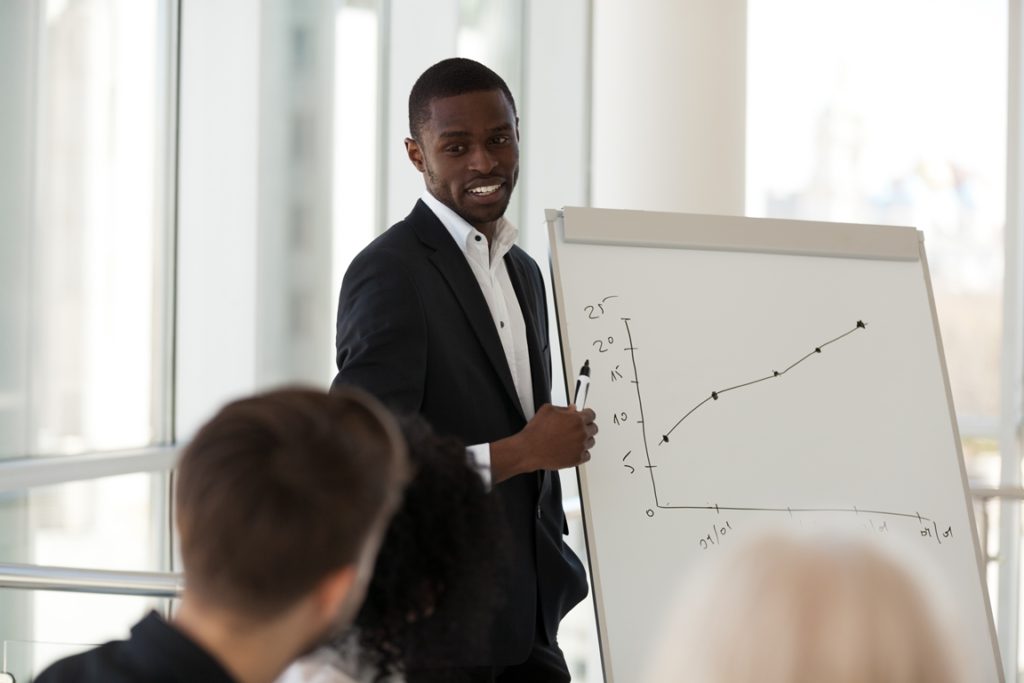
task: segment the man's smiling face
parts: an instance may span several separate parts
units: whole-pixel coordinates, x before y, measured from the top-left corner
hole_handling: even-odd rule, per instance
[[[504,214],[517,180],[519,155],[517,119],[509,102],[500,90],[486,90],[431,100],[429,118],[420,128],[417,139],[406,139],[407,154],[414,165],[423,174],[428,191],[473,226],[487,233],[494,222]]]

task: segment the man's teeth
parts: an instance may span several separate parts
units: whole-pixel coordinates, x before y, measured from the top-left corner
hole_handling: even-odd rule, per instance
[[[497,185],[486,186],[469,189],[468,192],[475,195],[481,196],[490,194],[496,191],[500,188],[501,184],[495,184]]]

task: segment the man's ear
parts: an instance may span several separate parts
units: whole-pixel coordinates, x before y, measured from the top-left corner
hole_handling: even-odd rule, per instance
[[[421,149],[415,139],[406,137],[405,140],[405,145],[408,157],[414,166],[419,172],[424,173],[426,170]]]
[[[519,126],[519,118],[517,115],[515,118],[515,136],[517,143],[520,139]]]
[[[353,589],[357,575],[356,565],[352,564],[334,571],[323,578],[317,586],[315,595],[317,609],[327,622],[333,621]]]

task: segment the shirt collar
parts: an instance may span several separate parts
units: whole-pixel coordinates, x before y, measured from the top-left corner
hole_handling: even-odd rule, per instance
[[[152,611],[131,629],[131,637],[126,646],[129,656],[137,663],[138,671],[144,674],[139,680],[193,681],[198,680],[207,683],[236,683],[234,679],[217,659],[175,626],[164,620],[157,612]]]
[[[448,231],[462,252],[466,255],[470,239],[481,233],[453,210],[435,197],[428,190],[424,190],[421,198],[437,217]],[[509,221],[503,217],[496,222],[494,243],[490,245],[492,263],[503,258],[516,242],[518,235],[518,229]]]

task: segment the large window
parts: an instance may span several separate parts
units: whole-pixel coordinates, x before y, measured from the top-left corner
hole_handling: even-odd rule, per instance
[[[15,493],[0,493],[0,563],[93,568],[134,571],[167,571],[169,567],[169,486],[166,472],[131,474],[43,487]],[[160,600],[137,597],[0,589],[0,642],[6,645],[8,670],[26,681],[55,659],[80,650],[87,645],[127,636],[127,628],[151,609],[161,606]]]
[[[974,486],[1009,484],[1000,476],[1018,453],[1000,453],[1000,435],[1016,432],[1017,426],[1002,424],[1004,383],[1017,381],[1004,366],[1004,291],[1007,121],[1008,3],[1004,0],[908,0],[903,2],[831,0],[749,0],[747,206],[750,215],[913,226],[923,231],[952,392],[960,427],[969,479]],[[998,501],[987,499],[978,506],[983,548],[989,556],[988,581],[994,611],[1020,609],[1011,603],[1016,590],[1007,590],[1010,602],[1000,601],[1000,579],[1016,583],[1014,549],[997,548],[1000,522]],[[1012,634],[1001,633],[1002,648],[1013,656]],[[999,574],[996,560],[1008,563],[1005,577]],[[1006,326],[1019,324],[1019,310]],[[1009,617],[999,620],[1001,627],[1013,622]]]
[[[1004,0],[887,2],[788,0],[768,2],[753,0],[749,3],[748,170],[748,212],[752,215],[916,226],[923,231],[956,409],[960,419],[973,478],[995,483],[1000,468],[995,443],[999,428],[1005,192],[1007,9]]]
[[[7,4],[7,18],[17,20],[0,28],[2,35],[29,30],[31,38],[10,36],[22,53],[4,69],[4,80],[32,85],[14,89],[3,105],[25,114],[16,124],[21,150],[0,160],[11,178],[30,178],[26,192],[3,206],[0,249],[17,269],[7,274],[0,295],[4,345],[0,350],[0,457],[64,454],[144,446],[166,439],[165,423],[170,387],[166,379],[171,355],[167,341],[170,306],[170,134],[171,0],[49,0],[37,3],[25,0]]]
[[[170,441],[174,148],[174,84],[177,1],[171,0],[7,0],[0,7],[0,86],[4,93],[0,127],[0,357],[0,458],[9,461],[30,456],[74,456],[52,462],[95,462],[101,451],[144,448]],[[13,491],[0,486],[0,562],[141,571],[169,570],[168,475],[164,472],[131,474]],[[155,602],[146,599],[0,589],[0,639],[7,668],[26,681],[53,658],[86,645],[118,637]],[[59,470],[37,459],[40,480]]]
[[[379,43],[381,15],[380,0],[343,0],[338,7],[335,40],[333,231],[333,260],[330,319],[334,319],[343,275],[352,259],[377,233],[380,227],[380,202],[383,192],[380,186],[379,157],[382,135],[380,97]],[[336,368],[331,356],[326,376],[331,376]]]

